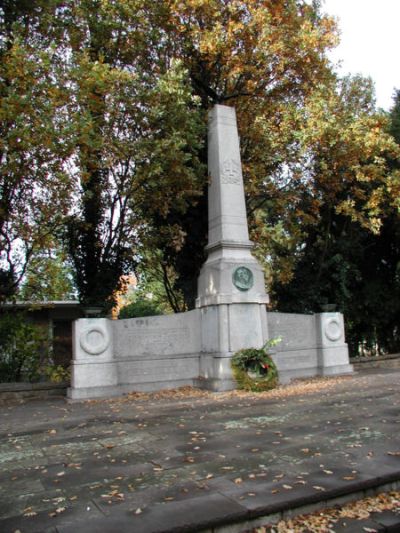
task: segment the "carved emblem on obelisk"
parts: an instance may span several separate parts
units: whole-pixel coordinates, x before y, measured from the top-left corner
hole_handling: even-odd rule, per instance
[[[241,180],[240,171],[241,171],[240,166],[240,162],[234,159],[228,159],[223,162],[222,166],[221,177],[221,182],[224,184],[240,184]]]

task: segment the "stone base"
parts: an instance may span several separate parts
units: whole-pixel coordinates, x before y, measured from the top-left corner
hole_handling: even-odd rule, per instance
[[[237,242],[226,247],[225,249],[223,244],[213,252],[206,261],[201,270],[198,282],[198,297],[196,300],[196,307],[201,308],[218,305],[229,304],[268,304],[269,298],[265,291],[264,275],[263,270],[256,259],[251,254],[248,246],[240,247]],[[234,273],[238,267],[245,267],[252,272],[253,279],[252,284],[248,290],[241,290],[234,285],[233,281]]]
[[[346,375],[354,374],[353,365],[338,365],[324,368],[310,367],[304,368],[300,368],[289,370],[279,370],[279,384],[285,385],[289,383],[294,379],[299,379],[315,377],[324,377]]]
[[[231,379],[202,378],[197,379],[193,380],[193,385],[198,388],[214,392],[223,392],[237,389],[237,385],[235,381]]]
[[[354,373],[354,370],[353,365],[349,364],[344,364],[342,365],[328,366],[318,369],[318,375],[323,376],[328,376],[343,375],[350,374]]]
[[[99,399],[113,397],[117,397],[136,392],[154,392],[162,390],[174,389],[186,386],[194,386],[194,379],[186,379],[184,380],[167,381],[163,382],[159,381],[155,382],[138,383],[132,384],[122,384],[113,386],[93,387],[89,387],[76,389],[71,387],[67,389],[67,401],[71,402],[78,401],[82,401],[95,398]]]
[[[305,368],[290,370],[278,370],[279,384],[284,385],[288,384],[295,379],[299,379],[315,377],[318,375],[318,371],[316,367],[308,367],[310,368]]]

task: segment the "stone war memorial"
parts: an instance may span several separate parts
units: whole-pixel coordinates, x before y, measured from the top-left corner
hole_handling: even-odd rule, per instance
[[[251,253],[252,243],[249,239],[235,108],[217,105],[210,111],[208,131],[208,167],[210,178],[208,208],[208,256],[199,275],[196,309],[178,314],[119,320],[100,318],[78,319],[74,324],[72,379],[68,394],[71,401],[119,395],[134,391],[152,391],[191,385],[215,391],[224,391],[236,388],[229,361],[235,352],[243,348],[261,348],[268,339],[281,339],[272,356],[278,370],[280,383],[286,383],[293,378],[344,374],[352,372],[345,341],[343,316],[335,311],[310,315],[267,312],[268,295],[265,290],[264,274],[261,266]]]

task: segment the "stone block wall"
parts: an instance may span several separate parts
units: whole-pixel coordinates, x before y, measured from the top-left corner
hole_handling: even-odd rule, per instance
[[[348,349],[345,339],[343,316],[341,313],[323,313],[309,315],[273,312],[268,314],[268,323],[269,339],[281,338],[281,342],[273,349],[273,357],[278,369],[281,383],[287,383],[293,378],[344,374],[351,373],[353,369],[349,362]]]
[[[189,312],[174,315],[158,316],[119,320],[97,319],[82,319],[74,322],[74,357],[72,366],[71,387],[68,392],[68,397],[72,399],[84,399],[96,397],[116,396],[130,391],[152,391],[193,384],[193,380],[199,376],[199,356],[201,345],[200,310],[194,310]]]
[[[218,391],[234,388],[230,366],[230,358],[234,352],[242,347],[260,347],[265,339],[281,337],[281,341],[274,349],[273,357],[278,367],[281,384],[295,378],[322,375],[333,375],[353,372],[348,362],[348,352],[344,337],[343,316],[339,313],[325,313],[314,315],[275,313],[266,314],[264,305],[248,304],[233,304],[208,307],[174,315],[148,317],[115,321],[106,319],[80,319],[74,323],[74,354],[71,386],[68,392],[68,397],[76,400],[120,395],[132,391],[153,391],[187,385],[194,385]],[[263,339],[253,332],[254,322],[264,315]]]

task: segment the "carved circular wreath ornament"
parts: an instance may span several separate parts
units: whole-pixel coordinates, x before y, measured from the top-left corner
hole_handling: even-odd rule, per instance
[[[340,339],[342,335],[342,330],[340,322],[335,318],[330,318],[325,324],[324,331],[325,335],[330,341],[334,342]]]
[[[87,353],[91,355],[99,355],[104,352],[107,348],[109,344],[110,339],[106,329],[100,326],[90,326],[82,331],[81,335],[79,340],[81,348]]]
[[[267,349],[281,340],[280,340],[268,341],[261,349],[249,348],[240,350],[235,353],[231,360],[231,365],[234,377],[237,383],[239,389],[255,392],[260,392],[269,390],[275,388],[278,384],[278,372],[275,364],[271,357],[268,353]]]

